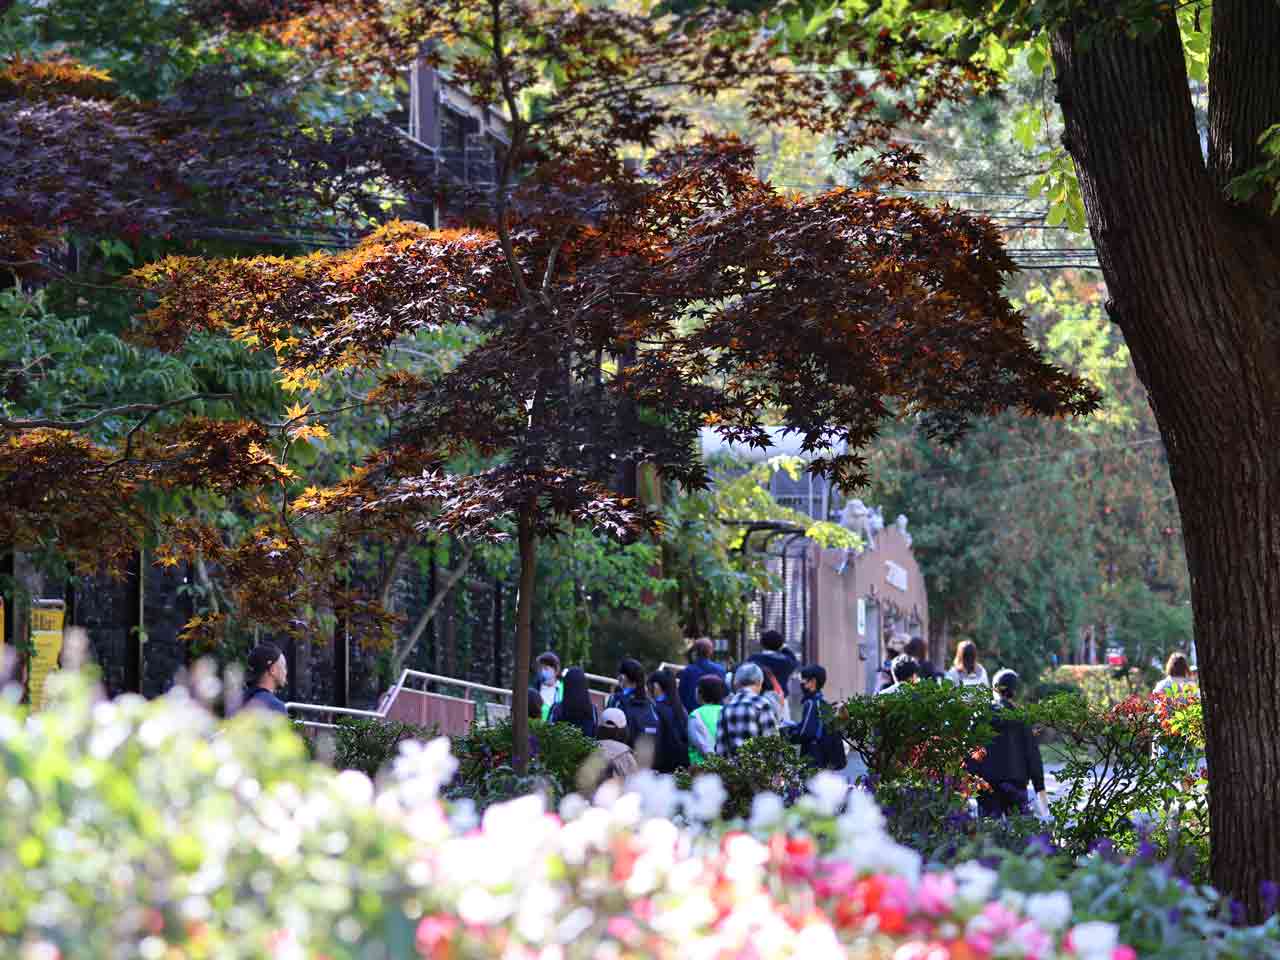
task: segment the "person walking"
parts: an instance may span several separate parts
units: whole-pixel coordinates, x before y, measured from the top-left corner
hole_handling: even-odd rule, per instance
[[[784,726],[783,733],[789,741],[799,746],[801,753],[821,768],[827,768],[829,759],[825,754],[823,741],[825,729],[820,710],[825,702],[822,691],[827,679],[827,673],[824,667],[814,664],[803,667],[800,672],[803,698],[801,722]]]
[[[985,817],[1001,817],[1021,811],[1026,806],[1028,782],[1035,790],[1035,812],[1044,820],[1049,816],[1045,789],[1043,763],[1038,744],[1026,723],[1011,716],[1018,690],[1019,677],[1013,670],[1005,669],[997,672],[993,680],[994,696],[992,722],[995,734],[981,761],[969,761],[966,766],[985,781],[989,789],[979,795],[979,811]]]
[[[700,679],[697,690],[698,705],[689,717],[688,728],[689,755],[690,763],[695,766],[704,762],[706,757],[716,752],[716,741],[719,721],[728,687],[722,678],[709,673]]]
[[[778,722],[773,707],[762,694],[764,679],[763,671],[755,662],[745,662],[735,671],[733,679],[735,691],[725,702],[719,718],[716,743],[716,753],[725,756],[733,756],[745,742],[756,737],[778,735]]]
[[[893,679],[893,683],[878,690],[877,695],[892,694],[902,689],[904,685],[916,682],[918,678],[918,665],[914,658],[905,653],[901,653],[889,663],[890,673]]]
[[[976,643],[966,639],[958,644],[952,668],[946,672],[947,679],[957,686],[966,687],[990,687],[990,681],[984,667],[978,662]]]
[[[620,663],[618,673],[618,688],[608,699],[605,707],[621,709],[627,720],[626,728],[629,746],[635,749],[643,737],[649,741],[646,746],[647,751],[655,749],[660,731],[660,721],[656,710],[647,693],[643,666],[633,658],[624,658]]]
[[[287,686],[287,662],[281,649],[272,642],[262,642],[250,652],[247,662],[249,688],[240,710],[252,708],[287,715],[287,709],[276,693]]]
[[[659,719],[659,729],[653,768],[659,773],[672,773],[688,764],[688,715],[678,695],[675,674],[663,669],[653,672],[648,678],[649,692]]]
[[[601,781],[613,778],[624,779],[639,771],[639,763],[629,743],[628,727],[626,714],[620,708],[612,707],[601,712],[597,733],[599,744],[597,755],[604,761]]]
[[[784,637],[779,631],[770,629],[763,632],[760,639],[762,649],[748,658],[746,662],[755,664],[761,668],[770,671],[780,687],[785,698],[791,674],[799,667],[799,661],[795,653],[786,647]]]
[[[716,675],[724,682],[726,674],[725,668],[711,658],[714,652],[711,640],[704,638],[693,640],[688,652],[690,663],[680,671],[678,679],[678,688],[680,699],[688,713],[693,713],[699,706],[697,696],[700,682],[703,676]]]
[[[928,658],[924,641],[919,637],[911,637],[903,649],[903,652],[912,657],[917,663],[917,677],[919,681],[937,681],[943,676],[934,666]]]
[[[575,726],[587,737],[595,738],[599,719],[599,712],[591,700],[585,671],[579,667],[572,667],[563,674],[562,681],[562,699],[551,707],[548,717],[548,723],[566,723]]]
[[[550,651],[546,651],[538,656],[538,688],[542,704],[541,719],[546,720],[549,716],[550,710],[563,697],[563,685],[560,678],[561,670],[560,660],[556,654]]]
[[[1187,656],[1181,652],[1175,652],[1168,658],[1165,668],[1165,676],[1154,686],[1153,694],[1175,696],[1184,693],[1195,693],[1198,689],[1198,684],[1190,675],[1190,669]]]

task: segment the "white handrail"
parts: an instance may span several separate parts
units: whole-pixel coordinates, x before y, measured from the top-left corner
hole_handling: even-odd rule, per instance
[[[474,691],[512,699],[513,694],[511,690],[437,674],[405,668],[395,684],[390,687],[382,699],[382,707],[377,710],[366,710],[292,701],[285,704],[286,710],[317,714],[328,714],[385,719],[390,705],[400,690],[405,689],[406,681],[417,680],[459,687],[468,692]],[[614,688],[618,683],[616,679],[594,674],[586,673],[586,679]],[[305,725],[319,726],[318,721],[303,721]],[[434,694],[440,696],[448,696],[443,694]]]

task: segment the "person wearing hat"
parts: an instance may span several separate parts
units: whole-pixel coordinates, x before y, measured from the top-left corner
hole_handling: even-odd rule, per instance
[[[247,663],[249,689],[241,709],[256,708],[287,715],[287,708],[276,694],[287,685],[287,662],[280,648],[271,642],[262,642],[250,652]]]
[[[992,723],[995,734],[981,761],[970,761],[969,768],[984,780],[989,788],[979,796],[979,811],[985,817],[1001,817],[1022,811],[1026,805],[1028,781],[1035,789],[1035,811],[1042,820],[1048,818],[1048,807],[1045,789],[1043,764],[1038,744],[1026,723],[1011,716],[1018,690],[1019,678],[1014,670],[1004,669],[997,672],[993,679],[994,697]]]
[[[726,679],[726,672],[724,667],[712,659],[714,651],[711,640],[705,638],[699,638],[692,641],[687,653],[690,663],[680,671],[677,684],[679,697],[685,708],[686,713],[693,714],[699,707],[698,692],[701,679],[706,676],[716,676],[724,683]]]
[[[596,737],[599,742],[598,752],[604,761],[604,779],[615,777],[625,779],[639,770],[639,764],[632,749],[628,744],[627,716],[621,708],[611,707],[601,713],[599,723],[596,728]]]

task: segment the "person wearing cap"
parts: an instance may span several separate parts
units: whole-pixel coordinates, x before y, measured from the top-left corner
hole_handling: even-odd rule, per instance
[[[1035,789],[1035,811],[1042,820],[1048,818],[1048,807],[1045,789],[1043,764],[1038,744],[1027,723],[1012,717],[1020,677],[1013,670],[1003,669],[996,673],[993,679],[994,696],[992,723],[995,733],[981,761],[969,761],[967,767],[985,781],[989,788],[979,796],[979,811],[985,817],[1000,817],[1019,812],[1026,806],[1028,781]]]
[[[689,664],[680,671],[678,678],[678,693],[687,713],[693,714],[699,706],[698,697],[699,684],[703,677],[715,675],[724,683],[726,676],[726,672],[724,667],[712,659],[714,651],[711,641],[706,638],[699,638],[692,641],[688,651]]]
[[[255,708],[286,715],[288,709],[276,694],[287,685],[287,663],[282,651],[274,643],[265,642],[258,645],[250,652],[247,663],[249,689],[241,709]]]
[[[596,737],[599,742],[598,752],[605,762],[603,780],[615,777],[625,779],[639,770],[639,765],[634,753],[628,743],[627,716],[621,708],[609,707],[601,713],[599,723],[596,728]]]

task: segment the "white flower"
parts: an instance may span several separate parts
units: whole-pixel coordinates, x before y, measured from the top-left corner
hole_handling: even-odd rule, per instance
[[[808,781],[808,789],[818,813],[825,816],[835,816],[849,793],[849,784],[842,775],[829,771],[822,771]]]
[[[713,821],[719,817],[724,803],[727,798],[727,794],[719,777],[715,775],[701,775],[694,780],[691,791],[686,799],[685,806],[686,811],[691,818],[704,821]]]
[[[642,808],[646,816],[654,818],[669,818],[675,810],[679,799],[679,792],[673,778],[650,770],[642,770],[630,777],[626,785],[627,790],[640,795]]]
[[[570,793],[563,798],[559,806],[559,813],[562,820],[567,823],[576,820],[586,812],[590,806],[589,802],[578,793]]]
[[[838,828],[842,836],[848,838],[856,838],[868,835],[881,833],[885,823],[883,814],[873,798],[866,790],[854,789],[847,793],[845,812],[838,819]]]
[[[1079,924],[1072,928],[1070,935],[1076,955],[1082,960],[1109,960],[1118,943],[1118,929],[1116,925],[1106,922],[1096,921]]]
[[[456,834],[464,834],[474,829],[481,823],[474,800],[470,798],[463,798],[453,803],[450,808],[450,827]]]
[[[832,960],[843,960],[848,954],[830,925],[823,923],[810,923],[805,926],[795,938],[792,950],[795,957],[802,957],[806,960],[823,960],[828,957]]]
[[[985,904],[990,898],[998,879],[996,873],[976,862],[968,862],[959,865],[952,872],[957,884],[957,900],[963,901],[971,905]]]
[[[754,830],[767,830],[780,822],[784,814],[785,808],[782,800],[777,794],[768,791],[754,795],[750,817],[750,827]]]
[[[1041,893],[1029,895],[1025,907],[1025,915],[1038,926],[1046,931],[1055,932],[1064,928],[1071,919],[1072,907],[1069,895],[1061,890],[1048,893]]]
[[[441,737],[424,744],[414,740],[403,740],[399,746],[399,753],[393,764],[392,777],[404,789],[421,797],[436,797],[441,786],[449,782],[458,766],[456,759],[451,755],[449,738]]]
[[[344,770],[335,777],[334,784],[335,789],[341,799],[352,807],[360,808],[370,805],[373,800],[373,785],[369,778],[362,772],[354,770]]]

